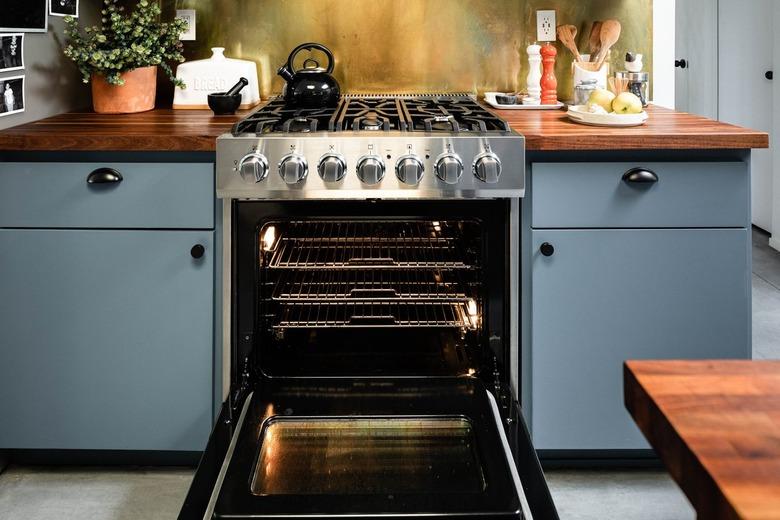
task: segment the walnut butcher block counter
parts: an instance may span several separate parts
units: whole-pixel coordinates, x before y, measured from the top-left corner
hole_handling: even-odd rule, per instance
[[[126,115],[103,115],[91,113],[68,113],[6,130],[0,132],[0,150],[9,151],[143,151],[214,152],[216,137],[230,130],[231,126],[249,112],[243,112],[233,116],[214,116],[208,111],[191,111],[159,109],[145,113]],[[768,147],[768,134],[658,107],[648,107],[650,119],[644,126],[629,128],[607,128],[586,126],[570,122],[563,111],[518,111],[498,110],[494,111],[508,121],[512,128],[526,137],[526,146],[528,151],[601,150],[668,150],[747,149]]]

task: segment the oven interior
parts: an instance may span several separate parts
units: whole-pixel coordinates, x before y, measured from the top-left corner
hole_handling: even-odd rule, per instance
[[[477,219],[390,218],[369,220],[308,218],[268,221],[258,229],[258,325],[264,347],[259,353],[260,366],[266,376],[332,377],[455,376],[476,374],[487,360],[481,348],[485,341],[482,317],[489,302],[485,295],[482,223]]]

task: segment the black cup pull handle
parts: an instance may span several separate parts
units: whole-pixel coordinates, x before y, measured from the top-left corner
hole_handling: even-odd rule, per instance
[[[540,247],[540,251],[543,256],[549,257],[553,255],[555,251],[554,246],[548,242],[544,242]]]
[[[205,253],[205,248],[202,244],[197,244],[192,247],[190,252],[191,256],[195,259],[199,259],[203,257]]]
[[[769,70],[765,72],[765,78],[768,80],[773,80],[773,71],[771,70]]]
[[[622,179],[625,183],[640,184],[650,184],[658,182],[659,179],[656,173],[651,170],[644,168],[632,168],[623,174]]]
[[[123,178],[120,172],[112,168],[103,167],[105,168],[99,168],[93,171],[87,176],[87,184],[113,184],[120,183],[123,179]]]

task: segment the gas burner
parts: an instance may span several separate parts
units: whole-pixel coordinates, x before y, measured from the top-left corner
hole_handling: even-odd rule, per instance
[[[346,97],[336,125],[337,129],[342,130],[364,131],[393,130],[402,130],[406,129],[401,106],[397,98],[376,98]]]

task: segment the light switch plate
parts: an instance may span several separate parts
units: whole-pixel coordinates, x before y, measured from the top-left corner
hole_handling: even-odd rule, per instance
[[[537,41],[544,42],[555,41],[556,37],[556,10],[536,10],[537,18]]]
[[[192,41],[196,40],[196,10],[192,9],[182,9],[180,10],[176,10],[176,17],[184,19],[188,22],[188,30],[182,34],[180,39],[183,41]]]

